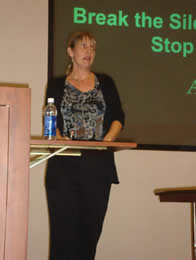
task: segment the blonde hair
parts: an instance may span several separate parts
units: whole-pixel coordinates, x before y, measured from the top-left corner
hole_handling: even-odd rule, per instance
[[[89,32],[76,32],[72,34],[68,42],[67,47],[68,48],[74,49],[74,48],[76,44],[79,40],[84,40],[82,39],[87,38],[92,41],[96,44],[96,40],[94,36]],[[65,74],[68,75],[72,72],[73,67],[73,63],[70,57],[69,56],[69,61],[67,66]]]

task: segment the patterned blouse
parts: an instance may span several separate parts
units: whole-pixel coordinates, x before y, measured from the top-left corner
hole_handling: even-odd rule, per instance
[[[103,126],[104,116],[106,109],[106,104],[101,90],[99,87],[99,83],[96,77],[95,83],[95,87],[91,90],[87,92],[82,92],[76,88],[71,84],[67,81],[65,81],[64,95],[61,104],[61,111],[63,119],[64,126],[63,131],[64,136],[67,136],[75,140],[102,140],[105,134],[103,130]]]

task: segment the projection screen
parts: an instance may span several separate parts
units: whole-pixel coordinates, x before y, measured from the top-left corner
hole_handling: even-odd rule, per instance
[[[110,75],[116,83],[126,117],[125,126],[120,137],[121,141],[136,141],[141,147],[150,146],[185,147],[192,149],[196,146],[196,58],[196,44],[195,40],[196,30],[196,0],[167,0],[163,1],[157,0],[136,0],[128,1],[124,0],[118,1],[113,0],[103,1],[82,0],[73,1],[56,0],[49,2],[49,11],[50,15],[49,22],[49,78],[64,75],[68,59],[66,51],[66,43],[71,33],[77,31],[89,31],[95,35],[97,42],[97,48],[93,71]]]

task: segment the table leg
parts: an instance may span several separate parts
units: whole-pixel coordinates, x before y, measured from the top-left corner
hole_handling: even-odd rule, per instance
[[[196,260],[196,203],[194,202],[192,202],[191,205],[191,224],[192,240],[192,259],[195,260]]]

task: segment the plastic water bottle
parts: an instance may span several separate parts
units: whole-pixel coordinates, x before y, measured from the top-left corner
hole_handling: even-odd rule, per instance
[[[51,140],[56,138],[56,132],[57,114],[57,110],[54,104],[54,98],[48,98],[47,103],[48,103],[44,109],[43,113],[44,115],[44,135],[45,139]]]

